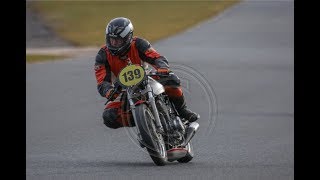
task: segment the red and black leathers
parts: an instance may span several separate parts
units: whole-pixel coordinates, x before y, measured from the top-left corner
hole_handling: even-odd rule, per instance
[[[95,73],[97,81],[98,87],[98,91],[101,96],[105,97],[106,93],[111,87],[111,72],[116,77],[122,68],[123,68],[128,64],[127,59],[130,59],[133,64],[141,64],[141,61],[145,61],[151,64],[156,68],[162,67],[169,68],[167,59],[152,48],[149,42],[143,39],[136,37],[134,37],[130,48],[127,53],[126,57],[121,57],[125,59],[122,59],[118,56],[112,56],[108,50],[106,45],[102,46],[97,55],[95,61]]]
[[[105,97],[108,90],[113,87],[111,81],[112,73],[116,78],[119,73],[121,69],[127,65],[129,59],[133,64],[137,64],[141,65],[143,60],[154,66],[156,69],[161,68],[169,68],[169,65],[167,59],[159,54],[151,45],[147,40],[138,37],[134,37],[130,47],[128,51],[124,57],[112,56],[108,49],[104,44],[101,48],[96,56],[94,69],[97,82],[97,89],[101,96]],[[129,121],[126,117],[126,112],[122,112],[120,107],[122,102],[120,96],[114,100],[110,102],[106,105],[105,110],[103,114],[104,124],[111,128],[117,128],[125,126],[130,126]],[[173,75],[168,77],[159,79],[159,82],[164,85],[166,93],[170,98],[178,100],[179,108],[185,107],[185,102],[183,96],[182,90],[180,84],[180,79],[175,75]]]

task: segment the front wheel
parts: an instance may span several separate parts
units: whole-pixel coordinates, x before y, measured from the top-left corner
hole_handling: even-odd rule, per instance
[[[156,165],[160,166],[164,166],[166,162],[167,158],[166,150],[165,148],[165,144],[162,135],[156,131],[155,123],[155,119],[151,111],[147,106],[146,104],[141,104],[137,106],[136,107],[136,119],[137,117],[136,126],[138,127],[143,143],[142,141],[143,144],[146,148],[151,158]]]

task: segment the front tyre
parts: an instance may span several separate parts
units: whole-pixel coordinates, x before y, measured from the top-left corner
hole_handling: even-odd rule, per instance
[[[158,166],[164,166],[166,162],[167,158],[167,155],[164,142],[161,134],[157,133],[155,123],[155,119],[151,111],[147,106],[146,104],[141,104],[137,106],[136,107],[136,116],[137,120],[136,125],[138,128],[143,142],[142,142],[146,148],[150,156],[154,163]]]

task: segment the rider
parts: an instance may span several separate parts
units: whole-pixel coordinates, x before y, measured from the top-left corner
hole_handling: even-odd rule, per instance
[[[137,37],[133,37],[133,26],[130,20],[124,17],[119,17],[111,20],[106,27],[106,37],[105,35],[106,44],[101,47],[96,56],[94,68],[97,82],[97,89],[102,97],[111,98],[111,100],[107,104],[102,115],[104,123],[107,127],[114,129],[125,126],[132,126],[132,121],[125,118],[128,112],[122,111],[121,105],[123,105],[124,101],[119,92],[115,93],[112,98],[110,97],[115,88],[112,82],[112,75],[116,77],[119,73],[121,69],[125,67],[130,60],[134,64],[139,64],[144,61],[150,64],[160,73],[168,74],[170,71],[167,59],[156,51],[147,40]],[[179,113],[180,117],[184,118],[190,122],[194,122],[201,117],[197,114],[187,109],[185,98],[180,83],[180,79],[174,74],[168,77],[157,79],[163,86],[164,84],[165,91],[169,98],[173,103]]]

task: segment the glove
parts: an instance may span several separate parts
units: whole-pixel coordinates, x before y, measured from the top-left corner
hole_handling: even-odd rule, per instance
[[[169,72],[172,72],[167,68],[158,68],[157,71],[157,73],[162,74],[169,74]]]
[[[112,101],[118,97],[120,93],[118,91],[114,93],[112,97],[111,98],[111,94],[116,90],[114,88],[110,88],[107,92],[106,94],[106,98],[110,100],[111,101]]]

